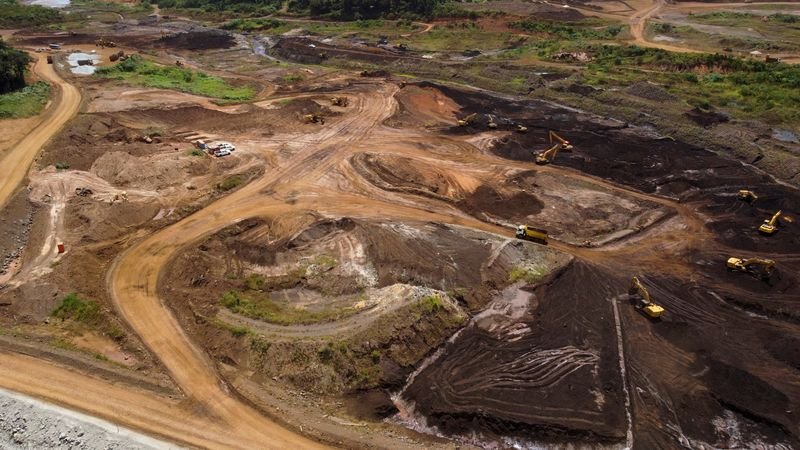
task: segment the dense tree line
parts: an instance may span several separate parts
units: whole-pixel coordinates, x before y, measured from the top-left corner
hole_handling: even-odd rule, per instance
[[[0,27],[9,28],[17,28],[37,26],[57,22],[61,20],[61,15],[57,10],[37,5],[25,5],[18,2],[18,0],[0,0]]]
[[[27,53],[14,49],[0,39],[0,94],[4,94],[25,87],[25,73],[27,66],[31,61]]]
[[[311,16],[325,16],[333,19],[350,20],[371,19],[383,17],[388,18],[400,18],[431,17],[437,4],[443,3],[443,0],[314,0],[293,0],[290,4],[290,8],[296,11],[308,11]]]

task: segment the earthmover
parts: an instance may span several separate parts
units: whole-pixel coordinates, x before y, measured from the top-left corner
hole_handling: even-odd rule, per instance
[[[635,305],[635,308],[650,318],[657,319],[663,314],[664,308],[652,302],[650,295],[646,288],[641,283],[638,278],[634,276],[631,281],[631,285],[629,289],[629,297],[638,296],[638,299]]]
[[[520,133],[526,133],[528,129],[524,125],[520,124],[516,124],[516,129],[514,130]]]
[[[477,113],[473,113],[463,118],[458,120],[458,126],[463,127],[465,127],[471,124],[477,117]]]
[[[95,42],[95,46],[97,46],[103,48],[107,47],[111,48],[116,47],[116,43],[112,41],[109,41],[101,37],[102,38],[98,38]]]
[[[489,118],[489,120],[487,124],[488,128],[493,129],[497,129],[498,125],[495,121],[494,118],[494,116],[490,115]]]
[[[746,202],[751,204],[755,202],[758,198],[758,196],[753,192],[749,190],[739,190],[738,193],[738,199]]]
[[[774,234],[777,230],[778,226],[778,220],[781,215],[782,211],[778,210],[771,218],[772,219],[766,220],[759,226],[759,232],[766,235],[770,235]]]
[[[341,96],[343,97],[334,97],[330,100],[333,106],[346,107],[349,105],[349,97],[345,97]]]
[[[303,119],[305,123],[318,123],[322,125],[324,125],[324,118],[318,115],[314,114],[308,114],[303,116]]]
[[[731,271],[739,271],[748,273],[754,276],[765,280],[770,278],[774,269],[775,261],[767,259],[757,258],[750,258],[744,259],[733,257],[729,257],[727,261],[727,269]]]
[[[548,130],[548,136],[549,142],[553,145],[547,150],[537,153],[535,162],[540,165],[549,164],[554,160],[559,150],[570,151],[574,148],[570,143],[551,130]],[[555,144],[552,142],[557,141]]]
[[[538,229],[527,225],[519,225],[516,230],[515,236],[520,239],[527,240],[539,243],[543,245],[547,245],[548,241],[548,232],[542,229]]]

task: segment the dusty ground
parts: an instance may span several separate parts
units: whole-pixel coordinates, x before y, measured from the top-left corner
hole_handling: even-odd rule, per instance
[[[510,98],[428,82],[400,84],[390,78],[311,70],[314,76],[274,90],[268,82],[254,104],[221,107],[195,96],[144,89],[124,90],[106,81],[69,77],[84,90],[85,109],[45,147],[22,190],[4,208],[2,251],[24,250],[7,272],[0,295],[3,347],[60,364],[0,353],[3,385],[109,418],[120,405],[128,405],[123,424],[190,445],[316,447],[318,441],[348,447],[559,446],[568,443],[623,448],[799,446],[798,297],[800,194],[750,165],[621,121],[545,102]],[[130,27],[123,45],[155,48],[166,62],[178,55],[201,68],[203,58],[217,58],[214,71],[256,58],[236,39],[175,23],[167,28],[190,33],[159,40],[156,27]],[[339,56],[391,61],[402,56],[383,50],[310,46],[301,38],[284,41],[278,49],[312,61],[323,50]],[[104,325],[56,321],[50,314],[69,291],[99,303]],[[774,257],[779,271],[768,282],[724,269],[727,256]],[[636,313],[626,292],[632,275],[639,276],[666,313],[658,322]],[[545,148],[547,129],[556,130],[576,146],[545,167],[532,164],[533,153]],[[224,139],[238,145],[233,156],[221,159],[190,152],[192,139]],[[550,248],[513,239],[513,227],[521,223],[546,227],[553,238]],[[275,66],[229,75],[251,81],[280,79],[287,68]],[[759,236],[755,229],[778,208],[786,214],[774,236]],[[661,4],[633,3],[633,22],[652,15]],[[751,206],[736,199],[741,188],[754,189],[761,198]],[[324,114],[325,125],[302,123],[303,114]],[[97,372],[120,387],[60,366]],[[347,95],[349,107],[332,107],[330,95]],[[81,33],[63,39],[78,46],[94,39]],[[458,128],[455,119],[479,113],[473,125]],[[221,303],[230,291],[241,297],[236,303]],[[35,35],[26,42],[36,45],[52,37]],[[245,300],[262,309],[236,309]],[[27,383],[18,369],[39,376]],[[55,243],[66,243],[67,253],[57,254]],[[528,126],[528,133],[515,133],[516,123]],[[80,399],[69,396],[83,382]]]

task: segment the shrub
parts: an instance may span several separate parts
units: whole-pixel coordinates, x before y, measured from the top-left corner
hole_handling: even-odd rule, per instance
[[[64,298],[59,306],[52,312],[52,316],[65,320],[73,320],[77,322],[89,324],[97,323],[100,318],[101,313],[99,304],[93,301],[89,301],[79,298],[76,293],[70,293]]]

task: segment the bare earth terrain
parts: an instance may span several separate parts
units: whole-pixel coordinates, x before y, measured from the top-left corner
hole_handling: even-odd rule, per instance
[[[12,123],[19,131],[0,142],[3,171],[0,180],[0,385],[1,389],[0,448],[323,448],[800,448],[800,192],[792,175],[778,179],[756,162],[614,116],[521,95],[511,96],[454,83],[323,65],[327,58],[383,64],[432,64],[422,53],[326,40],[312,33],[277,37],[268,59],[250,35],[206,30],[187,18],[163,18],[160,26],[123,20],[114,25],[119,48],[148,55],[152,62],[194,68],[255,89],[252,101],[235,102],[70,73],[62,51],[49,66],[40,54],[32,72],[55,86],[53,99],[40,117]],[[578,2],[569,12],[625,20],[633,43],[672,51],[695,50],[648,40],[647,22],[667,10],[706,10],[710,3]],[[57,39],[70,48],[90,48],[100,33],[89,29],[73,33],[19,32],[13,40],[29,50]],[[769,279],[725,269],[729,256],[773,258],[776,269]],[[628,288],[636,275],[665,313],[655,321],[638,310]],[[496,6],[518,16],[566,14],[560,6],[502,1]],[[561,151],[550,165],[534,164],[535,152],[547,148],[550,129],[569,140],[574,149]],[[513,232],[521,223],[549,230],[549,246],[516,238]],[[233,142],[233,154],[219,158],[193,145],[196,140]],[[775,235],[758,234],[758,226],[781,210]],[[759,194],[752,204],[736,198],[740,188]],[[747,134],[747,121],[731,121],[728,129]],[[68,298],[79,298],[82,306],[65,316]],[[10,391],[60,406],[52,410]],[[426,34],[444,25],[437,22],[414,30]],[[799,155],[796,145],[786,144],[785,153]]]

